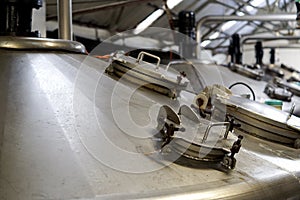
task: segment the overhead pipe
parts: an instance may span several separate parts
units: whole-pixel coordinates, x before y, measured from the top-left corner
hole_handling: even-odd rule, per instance
[[[240,44],[241,44],[242,51],[244,51],[244,44],[246,44],[246,42],[250,40],[254,40],[257,41],[257,40],[261,41],[265,41],[282,40],[300,40],[300,36],[244,36],[246,37],[242,37],[241,40]]]
[[[241,38],[241,43],[242,45],[246,43],[247,41],[252,40],[270,41],[277,40],[300,40],[300,36],[246,36]]]
[[[225,22],[234,20],[237,21],[294,21],[295,19],[295,14],[273,14],[271,15],[250,15],[238,16],[232,15],[228,16],[220,15],[212,15],[206,16],[200,19],[197,23],[197,28],[196,39],[198,47],[196,48],[198,60],[200,58],[201,46],[201,41],[202,35],[201,28],[205,23],[210,22]]]
[[[72,20],[72,0],[57,0],[57,4],[58,22],[58,27],[59,25],[58,31],[58,35],[59,39],[72,40],[73,40]]]

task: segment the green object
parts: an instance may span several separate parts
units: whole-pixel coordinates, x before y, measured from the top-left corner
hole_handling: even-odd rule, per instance
[[[299,86],[300,86],[300,82],[293,82],[293,84],[295,84]],[[300,0],[299,0],[299,1],[300,1]]]
[[[281,110],[282,108],[283,102],[280,100],[267,100],[266,99],[265,104],[272,106]]]

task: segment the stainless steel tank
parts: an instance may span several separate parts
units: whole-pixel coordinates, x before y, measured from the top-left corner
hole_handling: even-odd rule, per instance
[[[244,136],[242,147],[237,157],[236,168],[228,172],[209,165],[182,165],[157,159],[157,157],[151,155],[153,140],[149,139],[155,132],[155,124],[152,120],[159,106],[167,104],[177,109],[180,105],[189,103],[192,98],[190,94],[182,92],[182,97],[175,100],[146,89],[137,89],[134,85],[113,79],[104,73],[108,63],[83,54],[84,49],[79,43],[39,39],[33,42],[26,38],[15,39],[2,36],[0,55],[1,64],[0,71],[0,190],[0,199],[300,199],[300,150],[269,142],[238,131],[234,132]],[[233,73],[227,69],[213,65],[195,64],[205,76],[209,78],[211,67],[218,68],[226,86],[236,79],[246,81],[256,89],[265,87],[262,82],[254,81]],[[229,137],[236,137],[232,132]]]

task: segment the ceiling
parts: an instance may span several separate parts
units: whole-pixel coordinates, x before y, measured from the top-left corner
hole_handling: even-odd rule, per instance
[[[73,0],[72,4],[73,10],[73,24],[88,27],[95,29],[103,29],[107,31],[112,35],[116,33],[136,28],[137,26],[151,15],[158,14],[149,26],[169,28],[170,27],[163,0],[124,0],[120,1],[114,0]],[[293,0],[208,0],[168,0],[168,5],[171,9],[171,13],[175,18],[180,11],[184,10],[195,11],[196,21],[208,15],[237,15],[242,16],[246,15],[269,14],[281,14],[294,13],[296,19],[296,9]],[[237,21],[232,21],[225,23],[210,23],[204,24],[201,28],[203,35],[201,41],[202,46],[215,52],[221,52],[226,50],[229,44],[230,38],[232,34],[237,33],[243,35],[263,34],[284,35],[295,35],[295,22],[278,22],[274,21],[262,22],[257,21],[253,22]],[[57,19],[56,14],[56,4],[57,0],[47,0],[47,21],[54,21]],[[99,39],[102,40],[101,35],[98,35]]]

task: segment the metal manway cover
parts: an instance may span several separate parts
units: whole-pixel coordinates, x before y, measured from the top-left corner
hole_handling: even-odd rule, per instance
[[[244,98],[236,96],[232,96],[228,99],[221,99],[221,101],[227,105],[227,112],[235,117],[239,120],[263,130],[275,133],[273,134],[281,135],[285,137],[294,138],[300,138],[300,131],[299,126],[292,125],[295,124],[300,124],[300,118],[293,116],[293,123],[289,123],[289,113],[284,112],[271,106],[267,105]]]
[[[137,78],[142,79],[150,83],[153,83],[158,85],[162,85],[166,87],[172,87],[185,88],[189,82],[189,80],[183,77],[181,82],[178,82],[178,78],[179,72],[172,70],[169,69],[168,71],[161,67],[158,67],[150,63],[144,62],[143,61],[138,63],[134,58],[127,56],[122,56],[122,59],[115,60],[113,63],[113,67],[123,71],[125,73],[129,73],[130,70],[134,70],[130,72],[130,76],[134,76]]]

